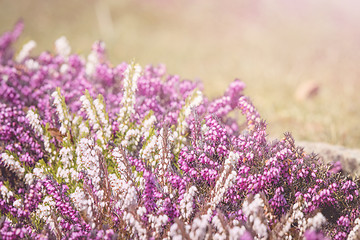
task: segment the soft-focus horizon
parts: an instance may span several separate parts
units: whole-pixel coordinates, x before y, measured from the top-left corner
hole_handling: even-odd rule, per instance
[[[360,82],[360,16],[357,12],[360,4],[355,0],[337,1],[272,1],[230,0],[166,1],[162,0],[138,1],[95,1],[73,0],[71,5],[64,1],[48,1],[44,0],[20,1],[0,0],[0,32],[9,31],[18,19],[24,19],[25,29],[16,47],[19,52],[22,45],[31,40],[37,42],[36,54],[46,50],[53,51],[55,40],[64,35],[69,41],[73,51],[86,57],[90,52],[92,43],[98,40],[103,40],[107,47],[107,56],[113,64],[130,61],[134,59],[142,65],[151,64],[165,64],[169,73],[179,75],[183,78],[203,81],[205,93],[211,98],[219,97],[234,79],[239,78],[247,84],[246,93],[252,100],[262,116],[267,120],[270,136],[280,138],[284,132],[292,132],[296,140],[320,141],[352,147],[358,147],[360,142],[359,111],[360,96],[357,92]],[[318,90],[313,93],[305,86],[310,86]]]

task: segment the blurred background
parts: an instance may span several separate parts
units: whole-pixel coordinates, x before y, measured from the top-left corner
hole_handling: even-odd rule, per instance
[[[25,21],[25,30],[17,45],[17,49],[30,40],[37,41],[37,53],[47,50],[54,51],[54,41],[62,35],[67,37],[74,52],[85,56],[90,52],[92,43],[97,40],[102,40],[106,43],[108,57],[114,65],[124,61],[128,62],[134,59],[142,65],[165,63],[170,74],[177,74],[184,78],[203,81],[205,94],[211,99],[222,95],[229,84],[236,78],[243,80],[247,86],[245,92],[252,100],[262,116],[267,120],[270,137],[282,138],[284,132],[292,132],[296,140],[320,141],[352,147],[360,147],[360,96],[359,92],[360,82],[360,2],[356,0],[316,0],[279,0],[275,1],[261,0],[118,0],[99,1],[95,0],[78,0],[66,1],[44,0],[0,0],[0,33],[9,30],[20,17]]]

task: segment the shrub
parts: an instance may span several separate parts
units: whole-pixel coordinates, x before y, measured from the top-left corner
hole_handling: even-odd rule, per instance
[[[96,41],[88,58],[73,54],[65,37],[55,42],[56,53],[44,52],[33,58],[29,53],[36,44],[30,41],[15,57],[11,45],[20,35],[23,25],[20,21],[13,30],[2,35],[0,39],[1,84],[0,93],[0,164],[1,168],[0,185],[0,234],[3,239],[29,238],[34,239],[211,239],[355,239],[360,236],[359,181],[334,172],[332,166],[320,163],[315,155],[307,154],[297,146],[288,132],[281,140],[269,141],[266,134],[266,124],[243,91],[246,85],[238,79],[233,82],[222,97],[211,101],[202,95],[201,83],[181,80],[179,76],[167,75],[164,65],[142,67],[133,63],[113,66],[106,60],[104,43]],[[244,123],[228,114],[238,110],[246,119]]]

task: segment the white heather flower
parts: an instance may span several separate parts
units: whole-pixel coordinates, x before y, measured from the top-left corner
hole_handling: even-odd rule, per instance
[[[321,229],[321,226],[326,223],[326,219],[321,212],[318,212],[314,217],[310,218],[307,219],[307,228],[312,230],[316,230]]]
[[[250,202],[247,200],[244,201],[242,210],[245,216],[250,216],[255,214],[255,215],[264,207],[264,203],[259,194],[257,194],[253,197],[255,198]]]
[[[255,217],[257,218],[254,218],[253,225],[253,230],[255,230],[255,231],[261,240],[262,239],[267,239],[268,235],[267,230],[267,226],[263,223],[259,217]]]
[[[65,135],[66,133],[66,127],[62,124],[59,130],[62,135]]]
[[[91,52],[88,56],[86,65],[85,72],[88,76],[92,76],[95,72],[97,64],[99,63],[96,52]]]
[[[187,119],[190,115],[193,108],[195,108],[200,105],[203,99],[203,97],[201,91],[195,90],[194,90],[192,94],[186,98],[185,103],[180,112],[179,116],[177,120],[178,124],[176,130],[177,134],[174,134],[174,137],[177,143],[177,145],[175,149],[175,152],[179,152],[183,145],[186,139],[184,135],[185,135],[186,130],[188,127]]]
[[[70,197],[75,206],[78,211],[83,211],[89,208],[89,201],[88,201],[86,196],[82,188],[77,187],[73,193],[69,195],[71,196]]]
[[[67,176],[69,173],[68,169],[64,169],[61,167],[60,166],[57,170],[56,176],[60,178],[61,178],[65,179],[66,182],[68,182],[66,178],[67,178]]]
[[[188,191],[184,194],[183,198],[180,202],[180,206],[181,216],[185,219],[189,219],[193,211],[193,200],[195,195],[197,191],[197,189],[195,186],[191,186]]]
[[[104,110],[104,106],[100,101],[99,99],[95,99],[93,103],[94,103],[94,105],[98,112],[102,112]],[[102,117],[105,119],[105,115]],[[105,120],[103,121],[105,122]]]
[[[68,71],[69,67],[69,65],[65,63],[61,65],[60,69],[60,73],[64,74],[65,73]]]
[[[191,102],[190,106],[192,107],[196,107],[200,105],[202,103],[203,99],[202,92],[198,90],[196,91],[196,95],[192,102]]]
[[[47,223],[49,223],[51,230],[54,230],[55,226],[54,220],[51,215],[52,211],[54,211],[56,204],[54,200],[51,196],[46,196],[43,200],[38,206],[35,213],[37,217],[38,217]]]
[[[29,110],[28,111],[26,115],[27,120],[28,119],[31,126],[38,135],[42,136],[43,134],[43,129],[41,124],[39,115],[36,113],[31,109]]]
[[[130,176],[128,176],[129,173],[127,168],[127,164],[126,160],[118,147],[117,147],[113,150],[112,155],[113,157],[116,162],[118,167],[117,169],[122,179],[126,179]],[[144,189],[145,185],[145,180],[139,172],[135,171],[133,172],[135,173],[130,173],[131,175],[131,179],[135,179],[134,181],[139,184],[139,189]]]
[[[185,114],[185,119],[190,115],[191,111],[191,109],[198,107],[202,102],[203,100],[202,92],[198,90],[197,90],[193,92],[193,93],[190,97],[189,103],[186,105],[185,106],[185,110],[184,108]]]
[[[118,166],[118,169],[117,169],[123,178],[125,179],[126,177],[125,175],[127,171],[126,164],[124,157],[120,151],[121,150],[117,147],[113,150],[112,155],[116,162]]]
[[[129,64],[124,74],[123,86],[124,90],[123,99],[122,97],[121,104],[122,106],[120,110],[118,118],[118,122],[121,124],[126,124],[126,120],[133,114],[135,113],[134,107],[135,101],[135,93],[137,89],[137,82],[141,75],[141,69],[140,65],[136,64]],[[121,132],[124,133],[126,132]]]
[[[138,235],[140,239],[147,239],[146,233],[147,233],[146,229],[142,227],[141,223],[132,215],[134,214],[125,211],[123,217],[123,219],[130,227],[133,235]]]
[[[85,95],[84,95],[80,97],[80,101],[82,102],[82,107],[85,111],[89,120],[90,124],[91,126],[92,124],[93,129],[96,133],[97,139],[99,139],[104,147],[105,143],[107,142],[111,135],[111,126],[106,115],[105,108],[103,101],[101,101],[99,97],[93,101],[93,100],[88,91],[86,89]]]
[[[0,160],[4,166],[17,175],[19,178],[23,178],[24,176],[25,170],[20,164],[18,161],[16,161],[12,155],[8,155],[7,153],[3,153],[1,154],[1,158]]]
[[[107,140],[111,137],[111,125],[105,113],[105,106],[104,102],[99,99],[101,98],[98,98],[93,101],[93,105],[94,104],[97,114],[97,115],[99,118],[99,120],[103,127],[103,133]]]
[[[300,230],[299,234],[301,237],[304,233],[306,229],[306,220],[303,211],[304,207],[306,207],[306,203],[301,199],[299,199],[293,206],[293,212],[291,218],[297,221]]]
[[[130,184],[130,183],[125,181],[122,179],[118,179],[116,175],[114,174],[109,174],[109,178],[110,184],[113,194],[116,198],[118,200],[116,204],[116,208],[123,210],[130,206],[130,205],[135,204],[138,198],[137,197],[137,193],[135,187]],[[138,211],[138,215],[142,217],[141,213],[145,213],[146,209],[139,208]]]
[[[85,135],[89,134],[89,129],[84,122],[81,122],[79,126],[79,135],[82,136],[87,136]]]
[[[65,58],[66,58],[70,55],[71,51],[71,48],[67,39],[65,36],[63,36],[61,37],[55,41],[55,48],[57,53],[61,56]]]
[[[24,178],[26,184],[31,185],[33,183],[35,179],[33,178],[35,178],[33,174],[31,173],[27,173]]]
[[[13,192],[8,189],[5,185],[2,184],[4,183],[0,183],[1,184],[0,187],[0,191],[2,198],[3,199],[7,201],[5,202],[9,202],[9,199],[14,196]]]
[[[282,228],[277,234],[279,237],[284,238],[289,231],[291,227],[292,222],[293,224],[294,219],[293,215],[288,217],[287,216],[287,221],[282,226]]]
[[[170,239],[175,240],[182,240],[183,238],[183,236],[180,229],[179,228],[178,224],[176,223],[175,223],[171,225],[170,230],[168,234],[170,238]]]
[[[20,208],[22,205],[22,199],[17,199],[17,200],[13,202],[13,206],[16,208]]]
[[[53,104],[56,108],[58,115],[59,119],[61,122],[65,121],[65,110],[63,108],[62,104],[61,97],[58,91],[57,90],[55,91],[50,95],[54,98],[54,102]]]
[[[267,231],[267,227],[260,218],[260,213],[264,207],[264,203],[262,199],[259,194],[256,194],[251,202],[248,201],[248,199],[244,202],[242,210],[244,214],[247,218],[248,223],[250,224],[257,235],[259,239],[267,239],[268,235]]]
[[[38,179],[44,179],[46,176],[44,172],[44,169],[39,165],[41,164],[37,164],[37,165],[33,170],[33,176],[34,176]]]
[[[156,201],[156,205],[159,209],[160,208],[163,206],[164,200],[162,199],[160,199]]]
[[[141,158],[150,162],[150,164],[153,159],[152,156],[157,152],[158,148],[157,144],[158,142],[158,138],[155,134],[150,137],[150,138],[146,143],[142,149],[140,150],[140,154]]]
[[[158,216],[150,214],[148,216],[148,221],[150,224],[151,228],[154,228],[155,230],[155,232],[153,234],[154,238],[157,234],[159,234],[161,229],[163,229],[163,227],[168,221],[168,216],[166,215],[160,215]]]
[[[132,172],[129,172],[127,168],[127,164],[126,160],[118,147],[117,147],[113,150],[112,155],[117,164],[117,169],[123,179],[127,178],[130,173],[131,177],[137,183],[139,184],[139,189],[144,189],[145,185],[145,179],[143,178],[141,173],[136,171]],[[139,140],[139,134],[135,134],[139,131],[135,129],[131,129],[128,131],[129,133],[126,137],[121,143],[121,144],[124,148],[123,147],[124,150],[122,151],[126,151],[124,146],[130,146],[137,143]]]
[[[237,174],[236,171],[232,170],[236,162],[236,161],[239,157],[238,153],[230,152],[228,157],[225,161],[223,171],[222,171],[220,176],[217,181],[211,195],[212,195],[212,198],[210,202],[210,206],[213,211],[218,204],[219,204],[227,190],[231,187],[236,178]]]
[[[68,168],[69,166],[70,168],[71,162],[73,159],[72,149],[71,149],[68,147],[62,147],[59,152],[61,158],[60,159],[60,160],[64,166],[64,167]]]
[[[55,202],[51,196],[46,196],[43,201],[43,203],[48,205],[52,207],[52,208],[55,207],[56,203],[55,205]]]
[[[218,216],[219,215],[215,215],[212,220],[213,221],[211,221],[213,225],[214,225],[217,230],[218,231],[214,234],[213,238],[216,240],[225,240],[226,238],[226,233],[224,228]]]
[[[81,119],[80,118],[79,116],[75,116],[72,121],[73,126],[74,125],[78,125],[79,122],[77,122]]]
[[[142,177],[140,172],[135,171],[134,174],[136,177],[135,176],[135,181],[138,185],[138,189],[143,190],[145,189],[145,179]]]
[[[72,168],[69,169],[67,168],[62,169],[64,168],[59,167],[57,170],[57,172],[56,176],[65,180],[66,183],[69,183],[70,181],[78,178],[78,172]]]
[[[205,238],[207,231],[207,227],[209,223],[209,216],[210,215],[207,214],[203,215],[194,219],[192,224],[190,234],[189,232],[190,239],[205,239]]]
[[[60,89],[58,88],[50,95],[54,98],[54,102],[53,104],[56,108],[57,113],[58,115],[60,123],[61,121],[60,133],[63,135],[65,135],[70,122],[69,121],[69,113],[67,108],[65,104],[65,102],[63,98],[60,94]]]
[[[181,124],[187,126],[187,124],[185,120],[190,116],[191,112],[192,109],[197,107],[202,103],[203,97],[201,91],[197,90],[196,90],[186,99],[186,103],[183,108],[182,110],[183,114],[182,119],[178,119],[182,121]],[[184,129],[180,129],[179,133],[183,134],[185,130],[185,127]]]
[[[25,62],[25,66],[30,70],[35,70],[39,69],[39,65],[40,66],[38,62],[32,59],[27,59]]]
[[[42,203],[38,205],[38,210],[37,208],[36,214],[38,217],[46,222],[47,222],[48,219],[51,213],[51,207],[47,205],[46,205],[43,203]]]
[[[129,129],[126,133],[124,140],[121,141],[121,145],[125,148],[129,147],[130,146],[136,146],[140,140],[140,135],[141,137],[140,131],[137,129]]]
[[[72,179],[78,179],[78,177],[79,173],[75,170],[76,169],[70,168],[70,176],[68,176]]]
[[[229,240],[237,240],[241,238],[242,237],[246,230],[244,226],[238,227],[240,226],[234,226],[234,227],[229,229],[228,232],[229,230]]]
[[[237,160],[239,159],[239,157],[238,153],[230,152],[228,157],[225,161],[225,164],[226,166],[231,165],[235,165]]]
[[[85,68],[85,72],[88,76],[92,76],[95,73],[96,67],[100,62],[100,57],[96,49],[93,49],[89,55],[88,55],[86,64]],[[101,45],[100,48],[105,49],[105,44],[104,42],[100,42]]]
[[[201,132],[204,134],[209,131],[209,127],[205,124],[202,124],[201,128]]]
[[[23,46],[19,54],[17,55],[16,60],[18,62],[23,62],[24,59],[28,57],[31,52],[36,46],[37,45],[35,41],[31,40],[30,41],[23,45]]]
[[[137,193],[135,186],[129,186],[128,189],[128,193],[127,191],[126,196],[123,203],[123,207],[126,208],[135,203],[137,199],[138,198]]]
[[[216,209],[215,208],[221,201],[226,192],[232,185],[237,175],[236,171],[232,171],[228,176],[225,181],[226,182],[223,182],[224,176],[221,176],[217,181],[215,186],[215,190],[213,192],[214,196],[211,200],[210,205],[212,209]]]
[[[357,240],[360,233],[360,218],[357,218],[354,222],[354,226],[352,230],[350,232],[348,236],[347,240]]]
[[[96,145],[95,145],[94,141],[86,138],[82,138],[76,148],[77,160],[78,170],[86,170],[87,173],[90,178],[91,179],[95,189],[98,190],[100,189],[100,180],[101,182],[100,175],[100,165],[99,160],[100,162],[99,156],[96,152],[101,152],[101,149]],[[100,200],[102,199],[101,197]]]
[[[8,81],[9,77],[10,76],[5,74],[3,75],[2,76],[2,81],[5,83]]]
[[[45,149],[48,153],[52,153],[52,150],[50,146],[50,139],[49,137],[44,135],[43,137],[43,141]]]
[[[142,217],[146,212],[146,208],[142,206],[143,207],[139,207],[137,211],[137,215],[140,217]]]
[[[49,163],[52,164],[56,162],[57,160],[57,158],[55,154],[56,154],[55,149],[52,153],[52,154],[49,159]]]
[[[143,160],[149,163],[153,171],[158,174],[159,183],[165,188],[166,181],[165,172],[167,172],[170,165],[171,160],[173,157],[171,149],[173,142],[173,138],[172,133],[170,129],[166,133],[163,127],[158,134],[156,133],[151,136],[146,142],[143,147],[140,151],[140,155]]]
[[[150,132],[149,132],[150,130],[154,125],[157,120],[156,119],[155,115],[151,115],[148,119],[144,120],[141,128],[141,133],[144,137],[145,139],[149,137]]]
[[[74,204],[75,208],[80,212],[85,215],[87,220],[91,222],[87,222],[92,226],[94,225],[93,218],[94,220],[94,214],[93,210],[95,207],[95,205],[93,199],[88,197],[84,192],[82,188],[77,187],[75,190],[70,196],[71,199]]]

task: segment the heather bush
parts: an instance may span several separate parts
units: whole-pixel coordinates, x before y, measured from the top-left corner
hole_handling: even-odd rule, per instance
[[[304,153],[288,132],[282,140],[269,141],[266,132],[266,124],[249,99],[243,93],[246,84],[236,79],[221,97],[212,101],[203,95],[201,83],[183,80],[178,76],[167,75],[164,65],[142,67],[133,63],[113,66],[106,59],[104,42],[95,42],[87,59],[73,53],[65,37],[55,41],[55,53],[45,52],[33,57],[30,51],[37,45],[32,41],[24,45],[21,51],[15,54],[12,45],[20,35],[23,25],[20,21],[13,29],[0,37],[0,74],[1,78],[0,99],[0,170],[0,237],[4,239],[234,239],[360,239],[360,218],[359,181],[343,174],[331,165],[323,165],[314,154]],[[235,117],[237,112],[243,115],[244,122]]]

